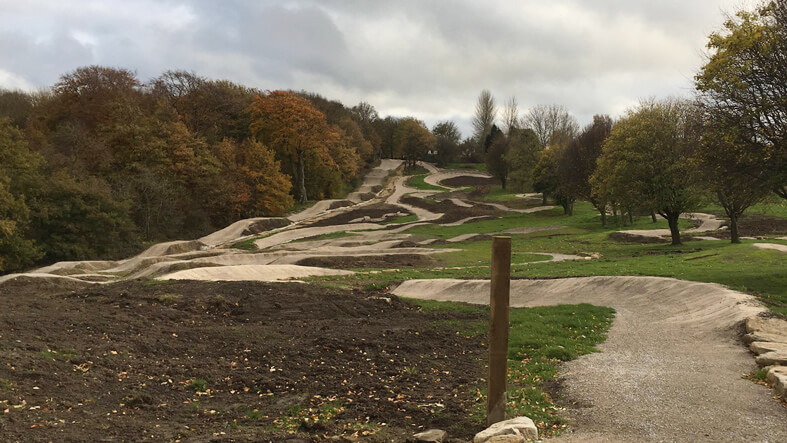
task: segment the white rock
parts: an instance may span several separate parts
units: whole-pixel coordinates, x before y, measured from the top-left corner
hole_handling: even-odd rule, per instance
[[[787,343],[783,343],[767,341],[754,341],[749,346],[751,351],[759,355],[771,352],[787,353]]]
[[[485,430],[476,434],[472,443],[484,443],[488,441],[493,437],[507,435],[520,436],[524,439],[529,440],[538,440],[538,431],[533,421],[527,417],[516,417],[516,418],[499,422],[494,424]]]
[[[413,441],[421,443],[440,443],[444,441],[447,436],[447,432],[439,429],[431,429],[426,431],[413,435]]]
[[[489,438],[485,443],[525,443],[526,441],[524,437],[520,435],[500,435]]]
[[[774,388],[777,392],[780,395],[784,398],[787,398],[787,367],[783,366],[773,366],[769,371],[767,375],[767,380]]]

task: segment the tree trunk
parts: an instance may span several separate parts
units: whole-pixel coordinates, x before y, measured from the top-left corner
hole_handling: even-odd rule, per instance
[[[651,214],[652,222],[655,223],[657,222],[657,219],[655,211],[651,210]]]
[[[307,200],[306,190],[305,183],[305,164],[303,152],[298,152],[299,178],[298,176],[299,188],[299,192],[300,194],[299,199],[299,203],[305,203]]]
[[[602,227],[606,227],[607,223],[606,218],[606,208],[601,208],[603,209],[599,209],[600,215],[601,215],[601,219]]]
[[[672,245],[681,245],[680,233],[678,226],[679,214],[668,214],[667,218],[669,226],[671,233],[672,241]]]
[[[544,192],[542,192],[542,206],[546,206],[547,204],[547,194]]]
[[[562,203],[562,204],[564,211],[564,215],[568,215],[569,216],[573,215],[573,202],[568,200],[567,200]]]
[[[632,225],[633,225],[633,211],[629,210],[628,214],[629,224]]]
[[[736,244],[740,243],[740,239],[738,229],[738,215],[734,213],[729,214],[730,220],[730,225],[731,243]]]

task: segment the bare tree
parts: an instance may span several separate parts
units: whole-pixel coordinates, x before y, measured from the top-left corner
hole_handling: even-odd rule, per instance
[[[510,134],[511,129],[519,129],[519,116],[518,105],[517,100],[515,96],[511,96],[506,103],[503,113],[502,122],[505,134]]]
[[[487,136],[488,136],[495,121],[497,110],[494,98],[489,90],[483,89],[479,95],[475,110],[475,115],[473,119],[474,137],[479,146],[483,146]]]
[[[537,105],[531,109],[527,114],[522,117],[521,123],[523,127],[531,129],[535,132],[539,140],[543,146],[547,147],[554,144],[562,144],[569,141],[575,137],[579,129],[579,126],[575,118],[561,105]]]

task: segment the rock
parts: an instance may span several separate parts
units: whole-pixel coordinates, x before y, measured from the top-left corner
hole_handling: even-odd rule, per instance
[[[787,351],[770,351],[762,354],[756,357],[755,361],[760,367],[764,367],[774,365],[778,365],[782,366],[787,365]]]
[[[523,436],[510,434],[511,435],[500,435],[492,437],[485,442],[487,443],[522,443],[527,442]]]
[[[414,435],[412,441],[420,443],[441,443],[445,440],[447,436],[447,432],[442,430],[436,429],[431,429],[426,431],[418,433]]]
[[[533,421],[527,417],[516,417],[516,418],[499,422],[476,434],[472,443],[484,443],[488,441],[493,437],[500,436],[509,436],[507,435],[520,436],[526,440],[538,440],[538,431]]]
[[[749,346],[751,351],[759,355],[771,352],[787,353],[787,343],[782,343],[766,341],[756,341],[749,344]]]
[[[784,398],[787,398],[787,367],[783,366],[773,366],[768,372],[767,376],[767,380],[774,388],[777,392],[780,395]]]
[[[777,318],[752,317],[746,320],[746,330],[748,334],[743,339],[747,341],[756,341],[787,342],[787,321]]]

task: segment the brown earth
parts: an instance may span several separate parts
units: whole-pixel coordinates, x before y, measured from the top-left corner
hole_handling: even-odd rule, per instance
[[[296,263],[297,265],[319,267],[335,269],[381,268],[401,268],[430,267],[435,266],[436,261],[432,257],[416,254],[401,254],[397,255],[383,255],[349,256],[313,257],[304,259]]]
[[[407,210],[399,206],[379,203],[340,213],[334,216],[322,219],[307,225],[313,227],[332,226],[346,224],[354,220],[367,216],[371,218],[379,218],[386,214],[402,212],[400,213],[410,214]]]
[[[787,235],[787,219],[763,215],[754,214],[750,215],[745,215],[739,222],[739,236],[749,236],[753,237],[771,235]],[[726,239],[730,239],[730,233],[728,229],[707,234],[709,236]],[[718,216],[724,218],[723,214]]]
[[[497,217],[504,215],[506,212],[487,206],[475,206],[467,208],[458,206],[449,200],[443,200],[438,202],[410,196],[404,196],[400,202],[413,206],[427,210],[431,212],[445,214],[434,223],[450,223],[471,217],[478,217],[482,216]]]
[[[468,438],[484,427],[468,418],[483,375],[485,350],[479,337],[467,338],[439,326],[438,322],[468,322],[475,314],[425,312],[386,293],[339,290],[306,284],[273,284],[246,282],[209,283],[183,281],[157,284],[125,282],[57,293],[30,285],[4,286],[0,297],[0,433],[6,441],[278,441],[295,436],[314,441],[338,436],[337,440],[400,441],[418,430],[434,427],[450,430],[453,437]]]
[[[501,184],[498,178],[474,176],[465,176],[463,175],[442,180],[441,183],[447,186],[454,187],[481,186],[492,186]]]

